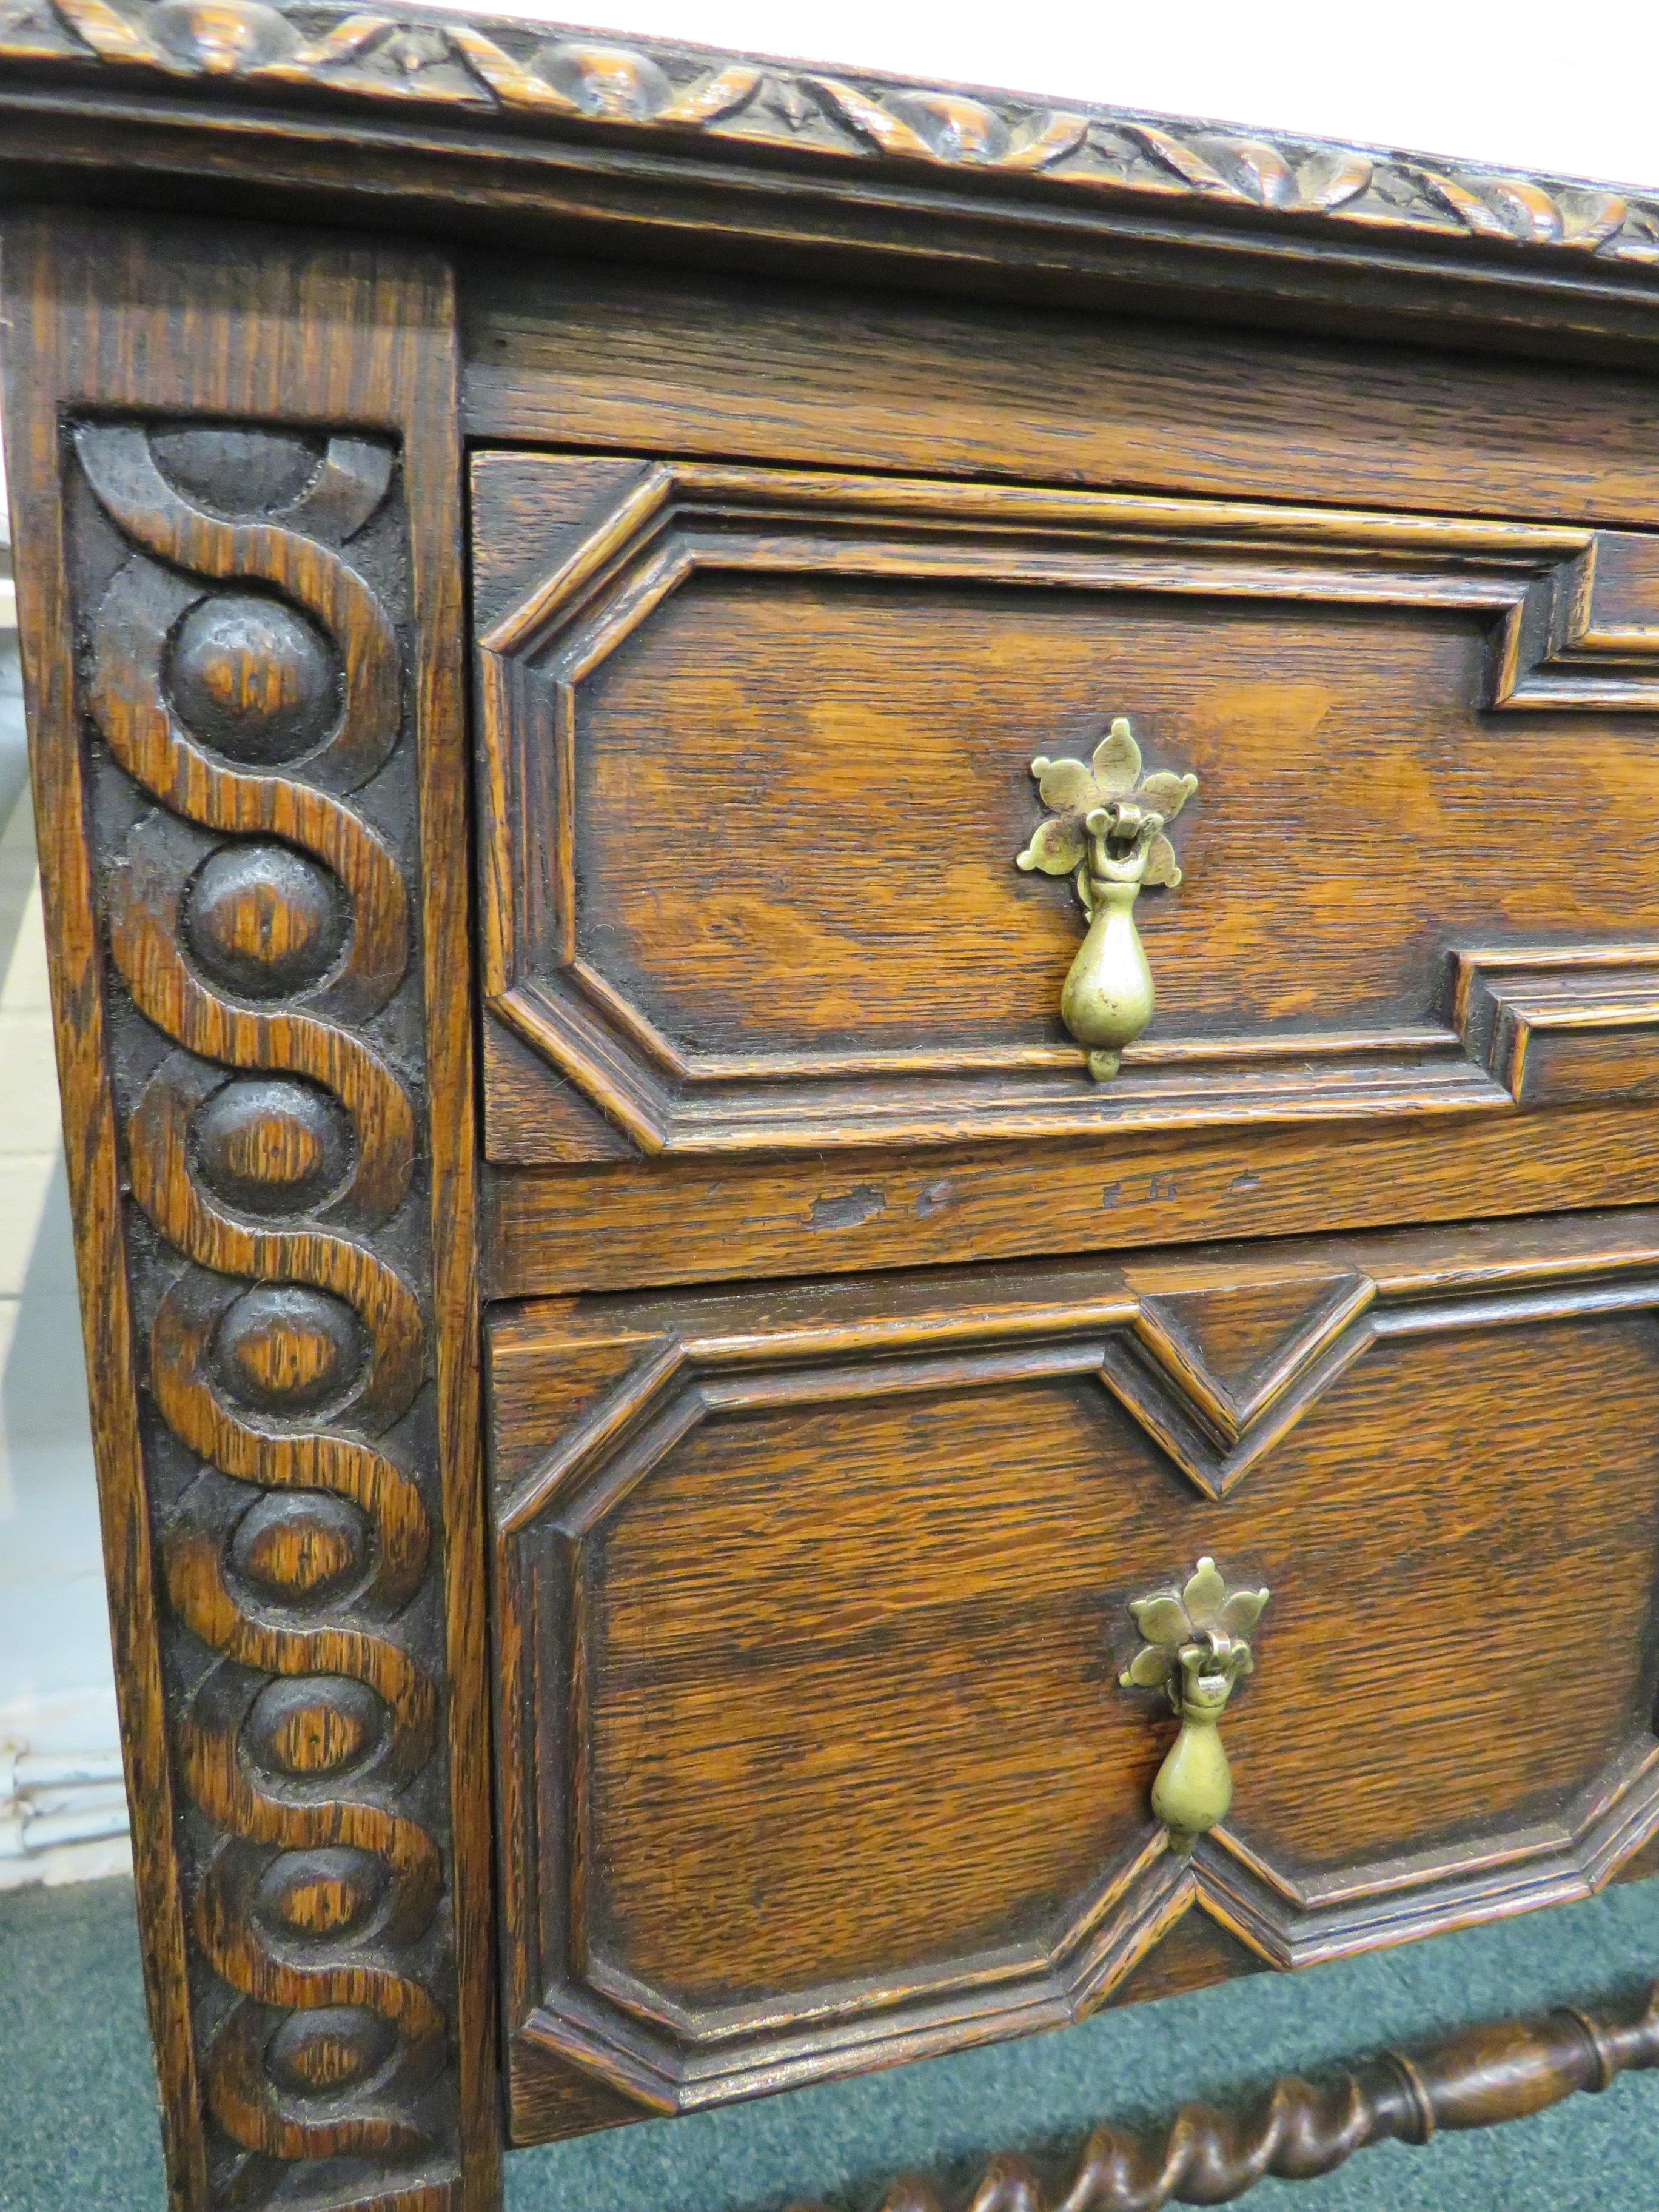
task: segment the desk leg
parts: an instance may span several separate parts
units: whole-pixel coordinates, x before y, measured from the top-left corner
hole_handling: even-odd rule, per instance
[[[174,2204],[485,2212],[499,2193],[477,1388],[458,424],[452,286],[443,263],[384,246],[216,226],[135,225],[83,217],[15,219],[3,237],[8,414],[20,615],[64,1114],[152,2016]]]

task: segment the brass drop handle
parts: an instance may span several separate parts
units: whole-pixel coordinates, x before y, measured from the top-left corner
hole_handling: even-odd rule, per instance
[[[1198,1837],[1224,1820],[1231,1803],[1233,1778],[1218,1725],[1236,1683],[1255,1667],[1249,1637],[1271,1595],[1266,1589],[1230,1590],[1212,1558],[1205,1556],[1182,1587],[1162,1589],[1131,1602],[1129,1609],[1145,1641],[1120,1679],[1122,1687],[1163,1688],[1182,1725],[1153,1783],[1151,1804],[1178,1852],[1189,1855]]]
[[[1142,884],[1178,884],[1182,876],[1165,829],[1198,787],[1195,775],[1158,772],[1143,776],[1141,755],[1127,719],[1115,719],[1088,766],[1075,759],[1038,757],[1030,763],[1044,805],[1054,810],[1016,859],[1018,867],[1055,875],[1072,873],[1091,925],[1061,990],[1060,1013],[1069,1032],[1086,1050],[1089,1073],[1098,1082],[1117,1074],[1122,1049],[1141,1034],[1154,1012],[1154,986],[1133,912]]]

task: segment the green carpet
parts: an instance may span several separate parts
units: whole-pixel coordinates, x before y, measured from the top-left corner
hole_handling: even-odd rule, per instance
[[[1077,2029],[678,2121],[641,2125],[509,2158],[509,2212],[765,2212],[803,2194],[867,2205],[874,2186],[901,2169],[969,2171],[976,2154],[1011,2145],[1068,2144],[1097,2119],[1155,2118],[1189,2096],[1233,2097],[1279,2072],[1560,2000],[1609,1995],[1659,1972],[1659,1880],[1583,1904],[1291,1978],[1261,1975],[1218,1990],[1108,2014]],[[161,2212],[164,2200],[129,1885],[0,1893],[0,2212]],[[1425,2153],[1389,2144],[1316,2184],[1264,2184],[1248,2201],[1265,2212],[1632,2212],[1659,2205],[1659,2073],[1625,2079],[1603,2098],[1580,2097],[1523,2124],[1440,2139]]]

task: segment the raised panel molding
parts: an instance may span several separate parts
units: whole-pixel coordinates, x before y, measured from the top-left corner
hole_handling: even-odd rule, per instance
[[[169,2212],[503,2212],[503,2139],[532,2142],[714,2107],[1580,1900],[1659,1866],[1659,192],[394,0],[0,0],[0,393],[42,902],[139,1936]],[[1328,2172],[1358,2148],[1517,2117],[1659,2062],[1659,1989],[1487,2027],[1162,2125],[894,2183],[884,2211],[1127,2212]],[[1146,862],[1132,925],[1103,842],[1059,873],[1092,789]],[[1089,971],[1144,1019],[1121,1066],[1072,1040]],[[1222,1759],[1181,1651],[1211,1633],[1226,1679]]]
[[[1659,1743],[1645,1723],[1549,1818],[1312,1875],[1279,1865],[1248,1842],[1249,1761],[1236,1751],[1236,1816],[1180,1862],[1153,1823],[1037,1941],[928,1972],[703,2008],[681,2002],[610,1963],[592,1944],[590,1766],[583,1721],[590,1674],[587,1548],[636,1488],[699,1426],[762,1409],[810,1409],[1091,1376],[1134,1418],[1212,1510],[1270,1463],[1271,1449],[1374,1346],[1613,1316],[1650,1329],[1659,1303],[1659,1216],[1523,1230],[1477,1229],[1355,1241],[1331,1258],[1309,1249],[1026,1270],[1024,1297],[1010,1276],[912,1288],[900,1308],[884,1310],[860,1287],[809,1286],[776,1308],[734,1294],[686,1302],[595,1301],[495,1322],[490,1334],[502,1438],[515,1440],[495,1497],[497,1590],[503,1630],[501,1731],[506,1745],[507,1973],[518,2109],[534,2112],[538,2064],[570,2068],[647,2111],[677,2112],[1079,2019],[1108,2000],[1183,1915],[1197,1908],[1269,1966],[1288,1969],[1593,1893],[1659,1832]],[[560,1409],[554,1450],[526,1465],[526,1426],[537,1403]],[[530,1765],[532,1708],[556,1745],[552,1767]],[[1225,1547],[1231,1523],[1194,1517],[1193,1547]],[[1280,1644],[1263,1666],[1317,1665]],[[1103,1597],[1102,1650],[1115,1631]]]
[[[1659,945],[1637,944],[1601,948],[1493,948],[1459,951],[1452,960],[1452,1001],[1456,1028],[1468,1052],[1519,1106],[1528,1107],[1595,1099],[1648,1098],[1659,1095]]]
[[[1231,1291],[1200,1291],[1139,1297],[1132,1328],[1103,1348],[1102,1376],[1108,1387],[1204,1494],[1218,1498],[1288,1429],[1371,1340],[1359,1320],[1374,1300],[1376,1285],[1363,1275],[1340,1272],[1323,1283],[1302,1278]],[[1241,1364],[1235,1367],[1228,1356],[1242,1334]]]
[[[1653,1006],[1639,982],[1659,944],[1590,941],[1487,951],[1448,945],[1422,975],[1426,1019],[1345,1029],[1249,1028],[1183,1037],[1152,1031],[1126,1051],[1119,1079],[1099,1086],[1055,1018],[1051,1038],[962,1047],[706,1049],[675,1036],[582,946],[584,882],[576,793],[586,682],[697,574],[884,580],[1472,615],[1487,626],[1485,710],[1500,714],[1659,713],[1659,541],[1583,528],[674,464],[484,453],[472,465],[478,530],[525,529],[514,501],[533,484],[544,571],[532,583],[523,553],[506,561],[519,595],[501,612],[503,556],[491,548],[478,655],[483,769],[483,969],[487,1007],[644,1152],[714,1154],[1472,1111],[1654,1093]],[[611,1156],[575,1131],[557,1139],[560,1158]],[[938,957],[949,959],[950,918],[942,912]],[[1034,701],[1032,749],[1048,743]]]

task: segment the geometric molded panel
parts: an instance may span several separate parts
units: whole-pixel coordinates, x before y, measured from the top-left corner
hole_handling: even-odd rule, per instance
[[[1146,1297],[1141,1301],[1138,1330],[1177,1375],[1187,1374],[1194,1396],[1201,1389],[1219,1428],[1231,1442],[1278,1396],[1313,1354],[1370,1301],[1371,1287],[1360,1274],[1346,1270],[1309,1280],[1305,1274]]]
[[[492,453],[473,461],[475,533],[489,544],[491,589],[479,642],[485,988],[492,1017],[644,1152],[744,1153],[1471,1110],[1659,1091],[1659,1005],[1642,983],[1659,954],[1659,907],[1601,836],[1581,760],[1620,745],[1606,718],[1659,710],[1659,629],[1643,626],[1659,556],[1648,538],[1562,527],[617,459]],[[1095,1085],[1059,1018],[1060,988],[1080,938],[1073,893],[1013,867],[1034,824],[1029,759],[1076,750],[1115,711],[1131,712],[1158,757],[1194,763],[1200,794],[1182,816],[1180,897],[1141,902],[1159,991],[1158,1017],[1110,1084]],[[1469,979],[1510,959],[1502,933],[1522,890],[1551,924],[1553,1060],[1540,1087]],[[1459,836],[1434,836],[1376,797],[1404,780],[1455,807]],[[1549,733],[1536,710],[1577,716],[1572,748]],[[1595,1036],[1612,1022],[1638,1041],[1613,1060]],[[1615,910],[1640,934],[1609,945],[1601,934]]]
[[[1659,1381],[1659,1218],[1633,1212],[1600,1230],[1555,1222],[1090,1266],[1077,1262],[927,1277],[895,1305],[866,1283],[524,1306],[492,1323],[495,1419],[514,1446],[496,1501],[509,2003],[519,2081],[554,2063],[647,2111],[683,2111],[1082,2017],[1115,1993],[1166,1930],[1195,1904],[1265,1962],[1286,1968],[1590,1893],[1659,1829],[1650,1587],[1618,1573],[1659,1510],[1659,1456],[1644,1411]],[[1167,1851],[1146,1796],[1168,1735],[1152,1705],[1117,1689],[1131,1598],[1206,1551],[1273,1588],[1255,1675],[1229,1709],[1234,1812],[1183,1863]],[[1529,1595],[1523,1614],[1492,1615],[1492,1559]],[[533,1458],[526,1425],[558,1389],[563,1412]],[[1587,1633],[1602,1655],[1590,1705],[1576,1674]],[[1580,1377],[1591,1396],[1570,1425],[1559,1416]]]
[[[1316,1398],[1364,1348],[1370,1333],[1352,1327],[1371,1303],[1375,1285],[1357,1273],[1342,1271],[1310,1279],[1306,1274],[1143,1297],[1129,1342],[1111,1348],[1103,1372],[1109,1386],[1206,1494],[1220,1497],[1304,1413]]]

